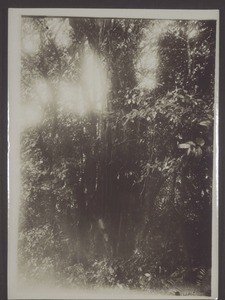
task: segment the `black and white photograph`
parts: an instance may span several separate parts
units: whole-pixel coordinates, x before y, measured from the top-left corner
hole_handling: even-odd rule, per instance
[[[9,9],[9,28],[8,127],[9,133],[8,166],[9,170],[8,217],[8,289],[9,299],[213,299],[218,297],[218,131],[218,10],[184,10],[47,9]]]

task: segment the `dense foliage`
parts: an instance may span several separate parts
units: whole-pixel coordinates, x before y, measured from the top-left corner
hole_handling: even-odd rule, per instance
[[[215,48],[215,21],[168,21],[125,19],[77,19],[23,18],[24,51],[22,55],[22,105],[38,111],[42,117],[24,127],[21,137],[22,186],[19,236],[19,255],[21,270],[31,278],[43,280],[51,275],[60,285],[114,285],[138,288],[167,288],[174,284],[201,284],[203,275],[208,275],[211,264],[211,224],[214,82]],[[82,100],[85,104],[82,111],[65,109],[65,103],[60,87],[62,82],[81,86]],[[85,59],[88,55],[95,60],[94,67],[106,75],[98,83],[88,70],[84,71]],[[29,48],[26,40],[31,35],[37,38],[36,47]],[[77,101],[79,90],[74,89],[72,93],[76,107],[80,105]],[[108,91],[102,94],[103,101],[96,102],[101,89]]]

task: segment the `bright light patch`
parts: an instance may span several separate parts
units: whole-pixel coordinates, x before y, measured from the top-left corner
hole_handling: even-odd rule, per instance
[[[138,62],[137,67],[139,71],[137,75],[137,78],[139,82],[139,87],[142,88],[151,90],[155,88],[157,83],[156,78],[156,72],[158,65],[158,56],[156,51],[152,52],[150,56],[148,51],[145,51],[141,57]]]
[[[140,64],[142,68],[145,68],[151,70],[155,70],[157,68],[158,64],[158,58],[156,53],[152,53],[150,56],[149,53],[145,53],[145,55],[143,55],[140,61]]]
[[[22,42],[22,49],[25,53],[30,55],[34,55],[39,51],[40,41],[40,37],[39,33],[32,32],[32,33],[27,34],[23,37]]]
[[[104,109],[104,105],[106,104],[106,100],[108,87],[106,71],[103,67],[103,63],[100,61],[99,57],[92,52],[87,45],[84,61],[82,72],[81,79],[82,88],[85,99],[91,109],[96,110],[100,110]]]
[[[95,56],[88,46],[87,47],[84,56],[83,65],[81,73],[81,78],[79,83],[71,82],[61,82],[59,86],[59,103],[62,108],[68,111],[82,115],[83,114],[93,111],[101,111],[105,108],[108,89],[108,82],[106,74],[106,70],[104,69],[103,64],[96,54]]]
[[[196,37],[199,33],[199,32],[197,28],[192,28],[194,29],[189,30],[188,34],[188,38],[191,39]]]
[[[147,76],[143,79],[142,80],[139,85],[139,88],[142,88],[152,90],[156,87],[157,83],[156,80],[152,74],[149,74],[149,76]]]
[[[34,86],[33,84],[32,91],[33,99],[42,107],[49,103],[51,101],[52,93],[51,89],[49,86],[47,81],[43,79],[38,79],[40,80],[35,81]]]
[[[71,28],[69,25],[69,21],[68,19],[64,19],[51,18],[47,19],[46,23],[51,32],[52,35],[55,40],[55,44],[56,43],[58,47],[67,48],[71,45],[72,41],[71,36]]]
[[[38,125],[42,120],[43,116],[43,110],[35,103],[33,102],[29,104],[22,105],[21,110],[21,123],[20,121],[21,126],[21,130]]]
[[[67,111],[81,115],[84,114],[87,109],[85,101],[81,87],[77,85],[73,82],[61,82],[59,86],[59,95],[58,93],[59,103],[60,107]]]

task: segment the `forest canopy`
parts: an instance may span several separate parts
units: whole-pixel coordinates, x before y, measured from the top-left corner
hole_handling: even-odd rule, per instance
[[[197,286],[199,294],[210,294],[209,271],[211,267],[212,188],[214,94],[216,21],[76,18],[22,17],[21,62],[21,104],[22,108],[21,159],[22,188],[21,195],[19,237],[19,264],[25,280],[44,280],[51,276],[58,285],[122,286],[139,289],[166,288],[187,284]]]

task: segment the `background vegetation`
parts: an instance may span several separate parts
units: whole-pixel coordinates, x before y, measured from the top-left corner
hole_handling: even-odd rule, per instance
[[[21,98],[24,115],[21,138],[22,184],[19,237],[19,252],[20,270],[25,279],[45,280],[51,276],[58,285],[113,286],[148,289],[167,289],[176,286],[175,294],[182,294],[178,287],[188,285],[199,286],[198,293],[210,294],[212,178],[214,81],[215,55],[215,21],[168,21],[133,19],[23,18],[22,29],[21,83]]]

